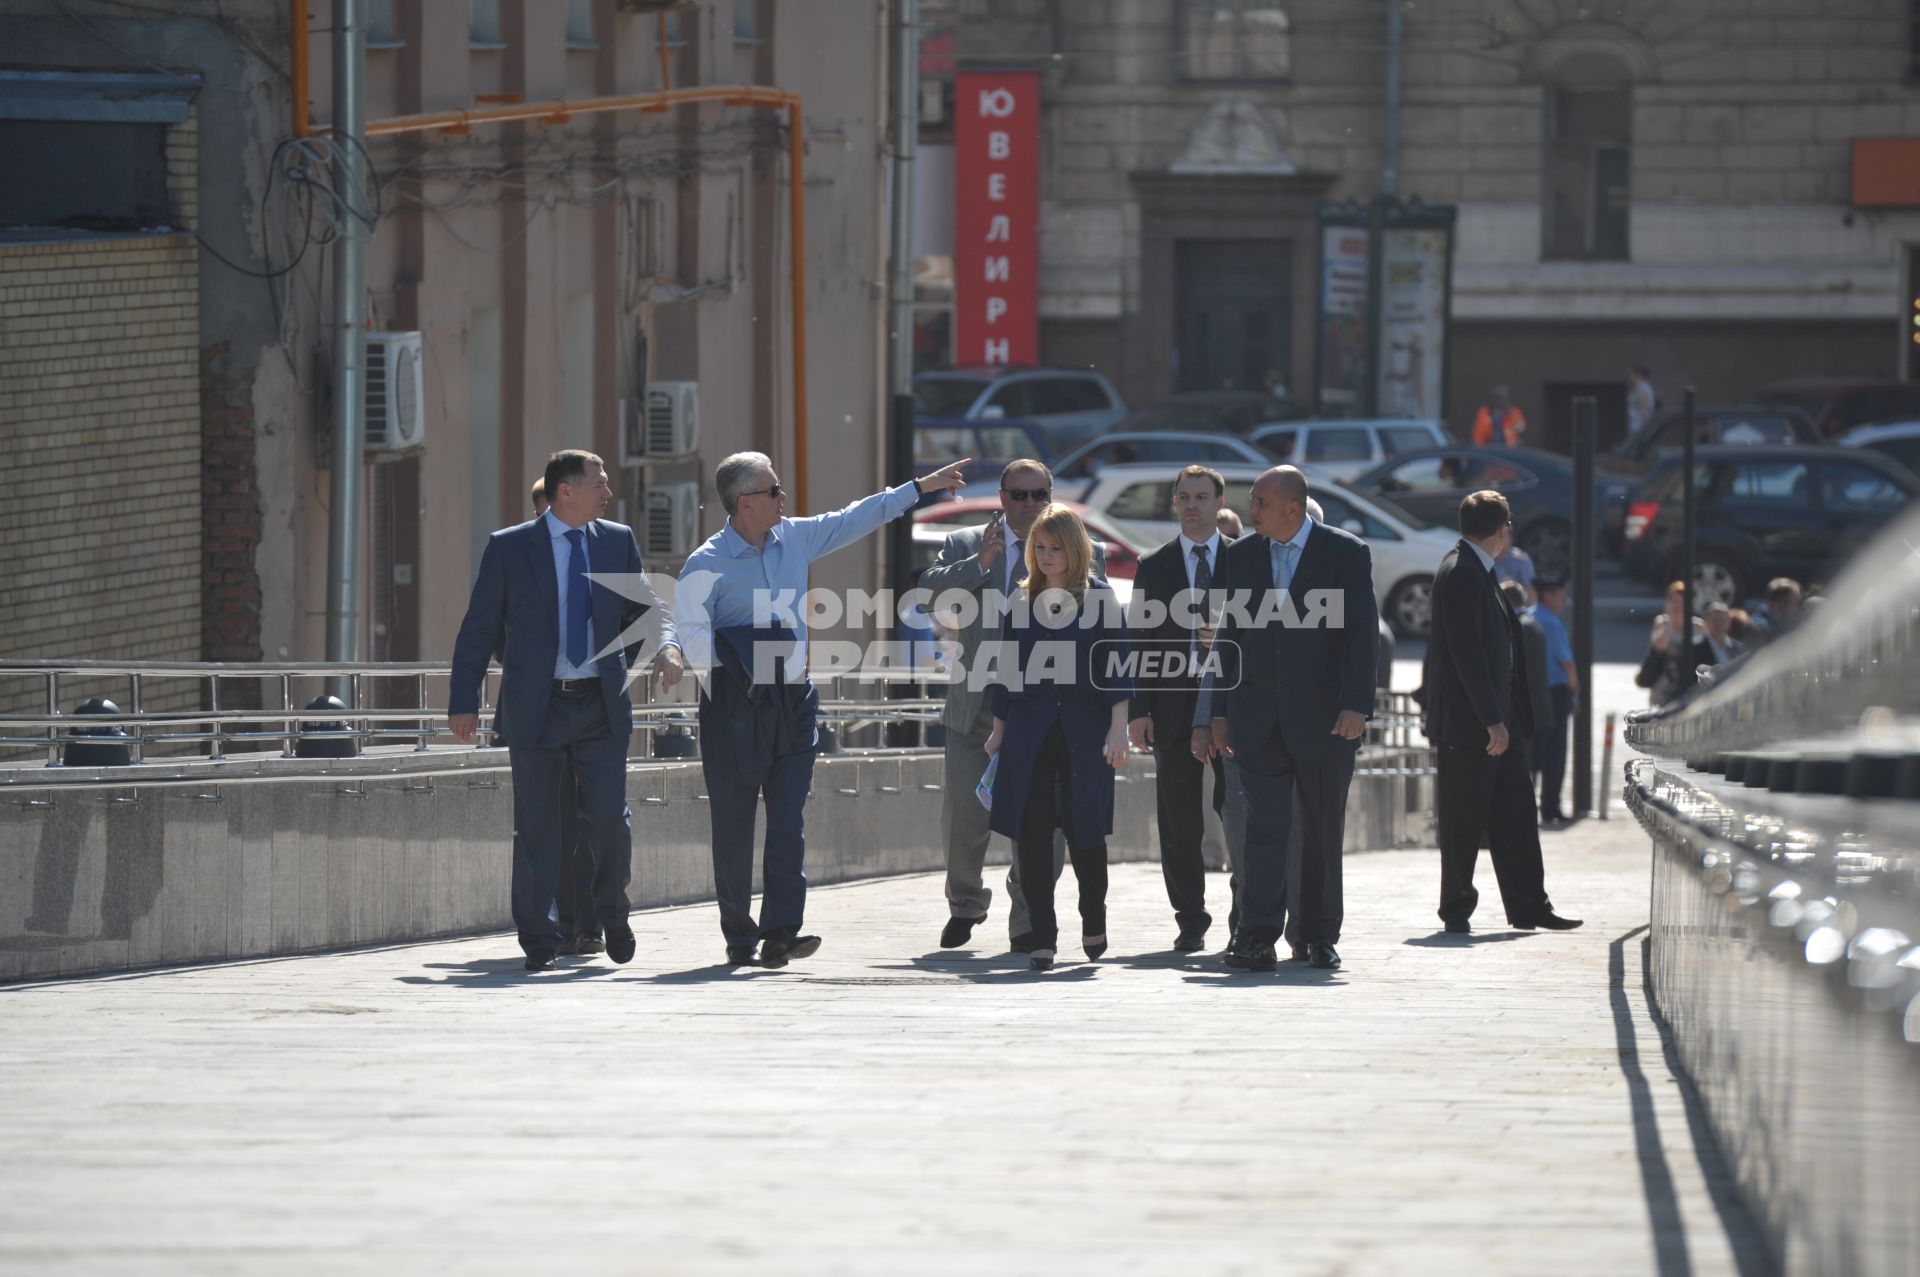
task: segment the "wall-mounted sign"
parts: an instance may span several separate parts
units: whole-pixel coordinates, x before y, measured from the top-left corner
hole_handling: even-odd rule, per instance
[[[961,72],[955,79],[955,362],[962,364],[1030,364],[1038,362],[1039,80],[1038,72]]]

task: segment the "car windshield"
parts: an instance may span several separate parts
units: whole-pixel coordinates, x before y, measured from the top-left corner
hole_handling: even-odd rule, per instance
[[[914,381],[913,392],[917,415],[932,418],[963,418],[988,383],[978,378],[942,376],[922,376]]]

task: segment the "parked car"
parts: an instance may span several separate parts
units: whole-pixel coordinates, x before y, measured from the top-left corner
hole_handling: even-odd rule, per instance
[[[1699,598],[1739,606],[1777,576],[1805,582],[1830,580],[1856,551],[1920,492],[1920,476],[1870,449],[1776,445],[1759,447],[1713,446],[1696,449],[1695,578]],[[1682,456],[1673,451],[1663,452],[1627,507],[1625,566],[1628,574],[1653,586],[1663,585],[1682,571]]]
[[[1275,398],[1259,391],[1199,391],[1178,394],[1135,413],[1121,424],[1127,432],[1177,431],[1243,435],[1261,425],[1298,419],[1307,415],[1304,408],[1290,400]]]
[[[1308,470],[1311,493],[1322,506],[1328,522],[1368,541],[1373,553],[1377,604],[1397,633],[1407,637],[1425,637],[1431,625],[1431,581],[1442,556],[1457,543],[1457,536],[1431,527],[1328,476]],[[1106,516],[1147,553],[1179,533],[1172,509],[1171,492],[1180,464],[1164,463],[1109,466],[1098,475],[1081,503]],[[1226,484],[1225,503],[1250,523],[1249,500],[1253,481],[1270,466],[1264,464],[1219,466]]]
[[[1718,406],[1695,409],[1696,444],[1762,445],[1767,444],[1819,443],[1821,439],[1813,421],[1801,410],[1779,404]],[[1684,442],[1684,410],[1671,408],[1662,411],[1652,422],[1611,449],[1608,456],[1615,468],[1644,475],[1661,449],[1680,448]]]
[[[1087,369],[1011,368],[992,366],[924,372],[914,378],[913,391],[918,416],[942,419],[1017,419],[1036,424],[1054,456],[1062,455],[1112,428],[1128,415],[1126,403],[1102,374]]]
[[[1838,446],[1869,449],[1891,458],[1916,474],[1920,474],[1920,420],[1853,428],[1835,441]]]
[[[914,430],[914,455],[916,467],[922,470],[941,467],[962,459],[972,458],[963,471],[968,485],[990,483],[997,490],[1000,473],[1009,461],[1028,457],[1050,464],[1053,455],[1036,426],[1022,421],[996,420],[941,420],[918,418]]]
[[[1460,502],[1471,492],[1487,489],[1498,490],[1510,503],[1517,542],[1533,559],[1538,572],[1565,572],[1572,559],[1574,491],[1571,461],[1565,457],[1529,449],[1458,446],[1397,457],[1352,481],[1353,485],[1425,522],[1456,529]],[[1599,475],[1595,481],[1596,510],[1602,522],[1601,535],[1604,543],[1609,519],[1624,524],[1624,499],[1632,483],[1621,476]]]
[[[1797,407],[1811,419],[1822,439],[1830,439],[1855,426],[1920,417],[1920,383],[1891,380],[1834,378],[1805,378],[1774,383],[1759,396],[1766,403]]]
[[[1309,420],[1258,427],[1246,437],[1278,463],[1313,466],[1322,473],[1341,478],[1354,478],[1386,460],[1404,454],[1447,446],[1451,441],[1437,420]]]
[[[1268,464],[1264,451],[1247,441],[1224,435],[1171,431],[1135,432],[1116,432],[1082,446],[1053,466],[1056,497],[1073,498],[1085,491],[1093,476],[1107,465],[1147,462],[1173,462],[1181,465]]]
[[[1063,501],[1080,515],[1091,536],[1104,543],[1108,578],[1133,579],[1144,548],[1110,519],[1076,502]],[[992,498],[958,500],[920,508],[912,514],[917,533],[920,528],[938,528],[941,540],[955,529],[982,525],[1002,509],[997,496]]]

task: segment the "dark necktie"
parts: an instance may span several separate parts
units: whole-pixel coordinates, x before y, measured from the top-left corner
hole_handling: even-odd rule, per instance
[[[1010,564],[1010,589],[1024,583],[1028,574],[1024,552],[1024,538],[1017,538],[1013,544],[1012,552],[1013,560]]]
[[[568,574],[566,659],[576,669],[586,666],[590,654],[589,633],[591,610],[591,583],[588,576],[589,568],[584,532],[579,529],[571,529],[565,534],[570,546]]]
[[[1209,562],[1207,544],[1201,544],[1193,547],[1192,551],[1195,561],[1193,575],[1193,588],[1202,593],[1210,591],[1212,583],[1212,574]]]

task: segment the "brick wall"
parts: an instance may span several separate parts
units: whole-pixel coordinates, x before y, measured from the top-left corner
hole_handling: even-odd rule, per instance
[[[0,659],[193,660],[200,656],[201,493],[197,249],[187,236],[137,237],[0,245],[0,451]],[[0,678],[0,713],[41,710],[46,689]],[[146,695],[145,708],[179,708],[198,704],[198,685],[185,683]],[[111,686],[73,686],[60,697],[67,709],[93,690],[126,701],[125,681]]]

